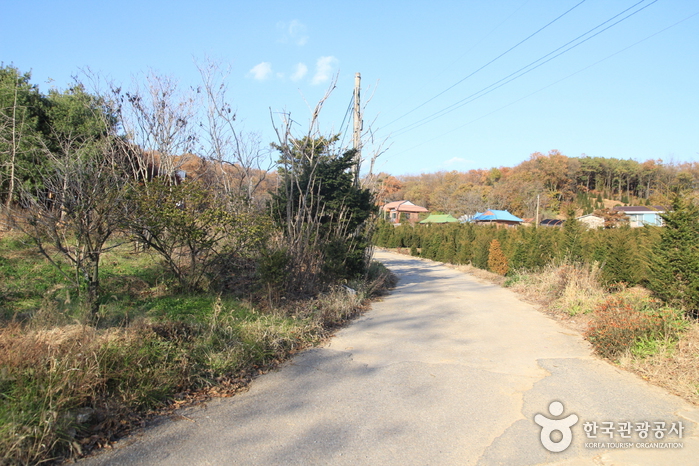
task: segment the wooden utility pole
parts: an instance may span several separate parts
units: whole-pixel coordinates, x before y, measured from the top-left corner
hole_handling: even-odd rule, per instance
[[[355,77],[354,100],[353,123],[353,147],[356,151],[355,158],[356,162],[355,167],[355,184],[358,184],[361,160],[361,133],[363,124],[361,116],[360,93],[360,87],[361,77],[360,73],[356,73]]]

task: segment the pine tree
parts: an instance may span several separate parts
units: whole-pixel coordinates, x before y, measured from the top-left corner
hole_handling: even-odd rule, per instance
[[[486,226],[475,226],[475,237],[472,246],[472,265],[478,268],[487,269],[488,264],[489,246],[493,236],[494,227]]]
[[[661,239],[653,251],[653,260],[650,265],[651,275],[649,280],[651,289],[660,297],[667,302],[683,306],[691,314],[696,316],[699,312],[699,208],[680,195],[673,200],[672,211],[662,215],[665,225],[661,234]]]
[[[619,228],[612,229],[605,232],[605,236],[606,257],[602,271],[602,277],[605,282],[609,284],[618,283],[624,283],[628,285],[635,285],[639,283],[642,278],[643,268],[639,257],[637,241],[630,227],[626,225]]]
[[[564,253],[566,257],[575,262],[583,262],[583,255],[582,236],[584,232],[584,227],[575,217],[574,210],[570,209],[567,214],[567,218],[564,223],[563,229],[564,233]]]

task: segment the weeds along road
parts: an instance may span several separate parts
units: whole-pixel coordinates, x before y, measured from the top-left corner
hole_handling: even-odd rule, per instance
[[[432,262],[380,251],[375,255],[400,277],[396,289],[349,327],[340,331],[326,346],[305,351],[276,371],[256,379],[247,393],[181,411],[180,421],[167,420],[121,443],[114,450],[80,462],[89,465],[530,465],[539,464],[594,465],[682,465],[699,464],[699,411],[678,398],[592,356],[590,346],[580,337],[521,301],[509,291]],[[548,448],[542,444],[541,425],[561,429],[545,436]],[[648,421],[647,438],[641,438]],[[572,435],[568,444],[566,428]]]

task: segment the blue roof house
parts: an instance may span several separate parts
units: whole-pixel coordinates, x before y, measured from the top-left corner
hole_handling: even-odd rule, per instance
[[[518,217],[517,217],[505,210],[497,210],[491,209],[482,213],[478,212],[468,221],[478,224],[492,224],[510,226],[520,225],[524,220]]]

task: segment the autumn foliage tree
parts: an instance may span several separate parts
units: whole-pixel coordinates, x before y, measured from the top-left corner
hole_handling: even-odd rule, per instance
[[[490,243],[488,254],[488,269],[493,272],[505,276],[509,270],[508,262],[502,250],[501,244],[498,239],[493,239]]]

